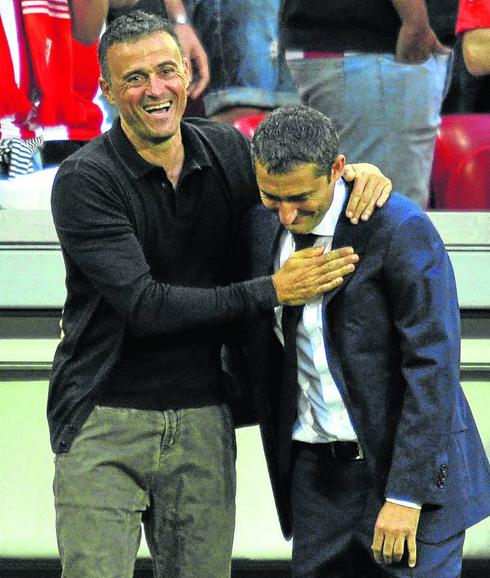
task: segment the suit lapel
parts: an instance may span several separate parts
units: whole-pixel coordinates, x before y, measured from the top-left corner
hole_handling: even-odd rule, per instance
[[[274,260],[275,254],[279,241],[282,229],[279,221],[276,215],[266,208],[262,206],[257,210],[258,214],[251,233],[252,235],[251,241],[252,245],[252,264],[253,276],[269,275],[273,273]]]
[[[274,259],[279,242],[282,230],[280,223],[276,215],[264,207],[257,207],[251,233],[250,241],[251,245],[251,265],[252,277],[263,276],[268,276],[274,274]],[[267,319],[269,323],[274,321],[274,310],[271,310],[264,314],[264,319]]]
[[[280,239],[283,231],[283,229],[277,217],[274,219],[272,242],[270,248],[270,271],[273,272],[274,268],[274,260],[279,248]]]
[[[345,215],[345,211],[348,201],[348,196],[336,226],[332,243],[332,250],[347,246],[352,246],[361,259],[365,249],[372,225],[372,221],[365,222],[361,221],[356,225],[352,225]],[[357,270],[356,266],[356,270],[351,274],[344,278],[342,285],[326,293],[323,300],[323,309],[338,292],[344,290],[353,278]],[[348,195],[351,191],[351,187],[348,187]]]
[[[268,275],[273,273],[274,259],[277,252],[282,231],[282,227],[276,214],[262,206],[260,213],[260,221],[254,236],[254,241],[257,245],[256,256],[260,256],[260,268],[255,274]],[[332,245],[332,250],[345,246],[352,246],[354,250],[361,258],[370,235],[373,224],[372,218],[367,222],[361,222],[356,225],[352,225],[345,215],[345,208],[348,202],[347,198],[335,230]],[[336,294],[348,285],[356,273],[355,271],[344,279],[342,285],[326,293],[323,302],[324,308]],[[348,195],[351,191],[351,187],[348,187]]]

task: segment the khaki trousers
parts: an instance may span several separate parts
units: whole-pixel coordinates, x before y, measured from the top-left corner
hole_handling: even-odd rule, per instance
[[[179,410],[154,411],[96,406],[68,452],[56,455],[54,489],[58,543],[64,578],[132,578],[143,526],[153,562],[155,578],[229,578],[231,571],[231,560],[235,515],[235,470],[236,448],[234,427],[228,406],[223,405]]]

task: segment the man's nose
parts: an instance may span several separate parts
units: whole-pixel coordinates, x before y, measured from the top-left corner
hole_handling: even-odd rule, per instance
[[[159,96],[165,89],[165,81],[157,75],[150,75],[147,80],[146,87],[146,94],[150,96]]]
[[[295,219],[297,215],[298,211],[296,207],[292,203],[282,203],[280,204],[278,212],[280,221],[284,226],[290,225]]]

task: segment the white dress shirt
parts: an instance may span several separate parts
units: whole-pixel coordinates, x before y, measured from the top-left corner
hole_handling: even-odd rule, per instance
[[[293,440],[314,443],[325,443],[333,441],[357,441],[356,436],[343,400],[329,370],[323,337],[324,333],[322,300],[321,296],[311,302],[306,304],[297,331],[298,379],[299,386],[298,401],[298,416],[293,429]],[[332,204],[322,220],[311,232],[319,236],[314,245],[324,245],[326,252],[330,251],[335,228],[346,198],[345,183],[340,179],[335,186]],[[286,229],[281,236],[279,250],[275,260],[275,269],[279,269],[295,249],[293,235]],[[283,344],[283,338],[281,326],[282,306],[275,308],[276,319],[275,332]]]
[[[328,443],[334,441],[358,441],[345,404],[329,370],[324,339],[324,323],[328,323],[328,319],[324,318],[322,304],[323,299],[321,296],[304,306],[303,312],[297,331],[298,381],[299,387],[297,413],[297,418],[293,428],[293,440],[311,443]],[[324,245],[326,253],[331,250],[334,232],[345,202],[347,193],[344,181],[340,178],[335,185],[332,203],[322,220],[311,232],[319,236],[314,246]],[[277,271],[295,250],[293,235],[285,229],[280,238],[278,253],[275,258],[274,267]],[[418,509],[422,508],[420,503],[404,497],[386,496],[387,501]],[[275,321],[274,330],[281,343],[284,344],[281,324],[282,306],[275,307]]]

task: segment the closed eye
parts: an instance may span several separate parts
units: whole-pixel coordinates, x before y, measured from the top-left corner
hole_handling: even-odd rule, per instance
[[[261,189],[261,193],[265,199],[271,202],[279,203],[283,202],[294,203],[298,203],[306,201],[309,197],[309,193],[306,192],[288,196],[287,197],[283,197],[279,195],[275,195],[262,190]]]

